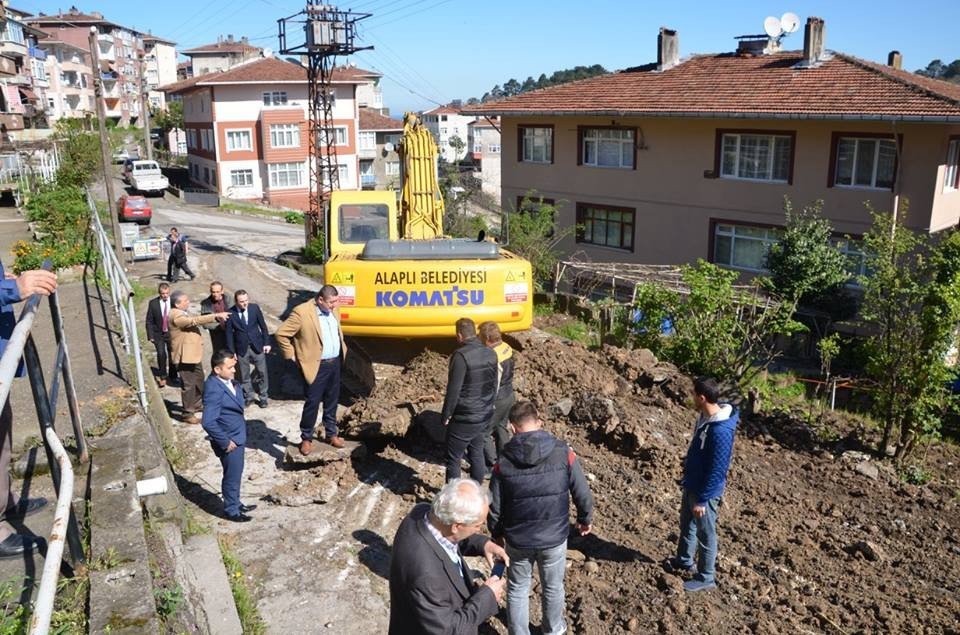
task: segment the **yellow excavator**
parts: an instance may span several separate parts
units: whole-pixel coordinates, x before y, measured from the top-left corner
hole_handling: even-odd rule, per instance
[[[532,323],[533,288],[530,262],[506,250],[491,240],[450,238],[443,234],[444,205],[437,174],[438,148],[432,136],[413,112],[404,114],[404,131],[397,150],[401,160],[401,193],[398,207],[395,191],[332,191],[326,219],[326,244],[328,256],[324,268],[325,282],[337,287],[340,300],[341,322],[344,334],[356,336],[413,338],[453,336],[455,320],[466,316],[478,323],[491,319],[505,332],[529,329]]]

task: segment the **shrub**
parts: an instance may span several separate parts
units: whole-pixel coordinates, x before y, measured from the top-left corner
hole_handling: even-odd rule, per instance
[[[325,252],[325,234],[321,231],[318,235],[310,240],[302,250],[303,257],[306,262],[321,264],[324,262]]]

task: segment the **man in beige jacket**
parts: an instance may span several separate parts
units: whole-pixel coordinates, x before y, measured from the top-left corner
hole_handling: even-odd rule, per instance
[[[201,419],[197,412],[201,409],[204,379],[202,364],[203,352],[203,338],[200,326],[215,322],[218,318],[225,319],[231,314],[225,312],[194,316],[187,313],[190,302],[186,293],[178,290],[173,292],[171,296],[170,327],[171,359],[178,369],[181,381],[181,394],[184,422],[191,424],[201,424]]]
[[[305,455],[311,453],[319,406],[323,402],[323,421],[327,442],[334,447],[344,447],[337,430],[336,413],[340,389],[341,362],[347,351],[339,321],[338,292],[333,285],[324,285],[314,299],[296,306],[274,335],[283,358],[297,361],[307,386],[307,392],[300,423],[301,435],[300,452]]]

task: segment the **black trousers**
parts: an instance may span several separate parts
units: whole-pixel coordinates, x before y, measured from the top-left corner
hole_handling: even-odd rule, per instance
[[[158,339],[152,340],[156,350],[159,377],[174,381],[176,378],[177,373],[175,365],[170,360],[170,338],[169,333],[163,333]]]
[[[482,485],[485,474],[484,451],[484,441],[487,435],[487,423],[466,423],[458,422],[454,416],[447,425],[446,436],[446,456],[445,469],[447,482],[460,477],[461,473],[461,460],[466,449],[467,459],[470,464],[470,477]]]
[[[172,259],[168,261],[168,279],[172,282],[177,282],[179,278],[179,271],[181,270],[192,279],[196,276],[189,267],[186,259],[185,258],[181,261],[177,261]]]
[[[313,440],[314,432],[321,401],[323,405],[323,424],[327,440],[338,435],[336,412],[339,399],[340,387],[341,361],[339,357],[329,362],[321,362],[316,378],[308,387],[300,423],[301,436],[302,440]]]
[[[488,466],[492,466],[498,460],[503,447],[510,440],[510,434],[507,425],[508,414],[516,399],[515,394],[511,393],[510,395],[496,401],[494,413],[487,426],[484,444],[484,450],[485,460]]]

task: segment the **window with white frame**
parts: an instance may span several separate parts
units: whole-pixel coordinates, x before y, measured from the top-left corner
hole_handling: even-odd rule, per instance
[[[292,123],[290,124],[272,124],[270,127],[270,133],[271,147],[276,148],[288,148],[300,146],[300,124]]]
[[[269,91],[262,93],[264,106],[280,106],[288,104],[287,91]]]
[[[349,170],[347,164],[341,164],[343,163],[337,165],[337,173],[341,186],[349,179]],[[327,168],[323,167],[321,170],[324,180],[326,180],[326,172]]]
[[[589,166],[633,169],[634,165],[635,146],[633,129],[583,128],[581,132],[582,141],[581,150],[581,164]]]
[[[193,149],[197,147],[197,137],[195,129],[187,129],[187,145],[189,149]]]
[[[447,121],[448,118],[447,115],[440,115],[439,119],[441,120],[439,121]]]
[[[757,272],[765,271],[767,254],[771,246],[779,241],[780,233],[778,229],[752,226],[718,223],[715,227],[713,260],[716,264],[733,268]]]
[[[836,245],[838,249],[845,257],[847,264],[847,271],[851,277],[848,284],[854,286],[858,285],[858,277],[867,275],[868,271],[866,264],[867,260],[862,241],[846,238],[841,240],[837,241]]]
[[[577,204],[576,213],[578,230],[576,239],[578,243],[584,243],[632,251],[635,220],[635,210],[631,208],[614,207],[591,204]]]
[[[552,163],[553,157],[553,127],[519,126],[520,142],[520,161],[534,163]]]
[[[960,189],[960,137],[949,140],[944,183],[944,190],[955,190]]]
[[[446,127],[440,127],[439,130],[439,134],[442,135],[447,135],[448,131],[448,128]]]
[[[253,170],[251,169],[230,170],[230,180],[231,186],[238,187],[249,187],[253,185]]]
[[[488,154],[499,154],[501,150],[501,146],[498,144],[491,144],[489,145],[488,146],[488,151],[487,149]]]
[[[791,135],[743,133],[722,133],[720,176],[724,178],[768,181],[785,183],[791,180],[790,172],[792,156],[793,139]]]
[[[301,162],[291,162],[289,163],[280,163],[268,164],[269,182],[271,188],[286,188],[301,187],[304,182],[304,175],[305,163]]]
[[[226,139],[227,151],[247,151],[252,150],[252,135],[250,130],[246,129],[242,130],[226,130]]]
[[[400,165],[399,161],[388,161],[385,165],[385,176],[398,176],[400,173]]]
[[[44,61],[35,58],[31,60],[32,72],[33,76],[35,80],[43,81],[47,81],[47,76]]]
[[[342,126],[338,126],[333,129],[334,135],[334,146],[343,146],[347,145],[347,128]],[[319,142],[321,146],[325,146],[327,143],[327,129],[321,129],[319,133]]]
[[[359,134],[359,150],[376,150],[376,132],[370,131],[361,131]]]
[[[883,189],[892,189],[895,177],[897,155],[896,142],[892,139],[857,137],[840,137],[837,141],[834,185]]]
[[[473,147],[473,152],[476,153],[482,153],[483,151],[483,145],[480,141],[475,141]]]

